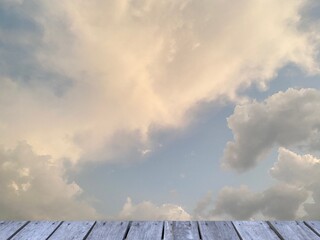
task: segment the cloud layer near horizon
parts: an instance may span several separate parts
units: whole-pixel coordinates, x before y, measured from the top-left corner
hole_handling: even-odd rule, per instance
[[[184,221],[191,220],[191,216],[180,206],[173,204],[163,204],[158,206],[153,203],[149,201],[144,201],[137,204],[132,203],[131,198],[127,198],[127,200],[123,207],[118,216],[119,219],[132,220],[175,220]]]
[[[197,217],[216,219],[277,219],[281,220],[304,219],[319,219],[320,215],[319,212],[320,202],[318,186],[320,173],[319,174],[320,164],[320,160],[314,156],[309,154],[305,155],[300,155],[284,148],[279,148],[279,152],[278,159],[270,170],[270,174],[277,182],[272,186],[260,192],[251,191],[248,186],[243,185],[239,187],[224,187],[218,194],[215,200],[205,197],[209,201],[200,201],[201,211],[197,212]]]
[[[97,219],[128,220],[132,219],[139,220],[150,220],[154,219],[161,220],[167,219],[176,220],[190,220],[191,216],[180,206],[173,204],[163,204],[158,206],[150,201],[144,201],[133,205],[131,198],[127,199],[119,213],[114,216],[106,215],[102,213],[98,213],[92,206],[93,200],[90,201],[82,196],[82,189],[76,182],[69,182],[62,166],[53,161],[49,156],[41,156],[34,153],[30,145],[24,142],[20,142],[14,149],[5,150],[0,148],[0,195],[2,196],[0,200],[0,219],[27,219],[31,220],[42,219],[59,219],[63,220],[78,219]]]

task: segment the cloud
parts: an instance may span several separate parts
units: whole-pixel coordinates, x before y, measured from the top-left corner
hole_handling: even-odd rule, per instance
[[[222,214],[230,215],[236,219],[248,219],[259,209],[259,205],[262,197],[258,194],[252,193],[246,186],[242,186],[237,189],[229,187],[224,187],[219,193],[215,201],[215,206],[213,212],[212,210],[212,215],[224,215]]]
[[[212,194],[213,193],[209,192],[199,201],[198,202],[193,212],[193,217],[196,219],[208,219],[209,215],[207,214],[207,210],[210,206],[211,205],[213,200],[212,199]]]
[[[279,148],[279,152],[278,159],[270,170],[270,174],[277,182],[272,186],[260,192],[251,191],[248,186],[232,187],[224,187],[218,194],[215,201],[211,200],[205,206],[214,205],[212,209],[207,209],[201,216],[207,216],[214,219],[228,218],[233,219],[278,219],[282,220],[303,219],[319,219],[320,193],[318,185],[320,178],[320,159],[309,154],[303,155],[299,155],[285,148]]]
[[[228,142],[225,148],[222,161],[222,165],[228,168],[234,169],[241,172],[253,167],[275,146],[281,146],[288,147],[293,146],[297,147],[299,146],[307,150],[312,151],[318,150],[320,146],[320,91],[313,89],[288,89],[287,91],[274,94],[262,102],[252,101],[245,104],[236,106],[234,112],[228,119],[228,127],[232,130],[234,137],[234,141]]]
[[[275,146],[280,146],[278,159],[268,173],[278,182],[262,192],[253,192],[246,186],[235,188],[227,187],[222,189],[216,199],[215,207],[212,211],[212,216],[226,215],[232,218],[241,219],[258,218],[291,219],[303,218],[308,219],[319,219],[320,194],[317,186],[320,180],[320,160],[312,154],[300,155],[287,149],[287,146],[309,152],[318,153],[320,145],[320,104],[320,91],[315,89],[288,89],[287,91],[276,93],[260,103],[254,100],[236,107],[233,114],[228,119],[228,124],[234,135],[234,141],[228,142],[225,148],[222,162],[223,166],[242,172],[253,167]]]
[[[96,211],[92,204],[92,202],[84,198],[82,188],[75,182],[71,182],[66,178],[63,166],[55,161],[49,156],[35,154],[31,146],[24,142],[20,142],[14,149],[10,149],[0,148],[0,195],[2,196],[0,200],[0,219],[28,219],[32,220],[39,219],[94,219],[106,217]],[[190,220],[191,216],[180,206],[173,204],[163,204],[158,206],[148,201],[144,201],[137,204],[132,203],[131,198],[128,198],[122,209],[117,216],[109,217],[111,219],[123,219],[127,220],[131,219],[150,220],[155,219],[186,220]]]
[[[68,158],[73,162],[98,160],[111,161],[118,153],[112,148],[114,136],[121,132],[137,132],[137,145],[148,145],[148,133],[150,126],[171,127],[183,126],[187,120],[183,116],[190,107],[203,100],[214,100],[222,96],[237,101],[237,91],[255,83],[263,88],[276,74],[277,70],[291,61],[309,72],[317,72],[314,53],[317,48],[315,38],[318,34],[318,28],[313,28],[312,22],[306,30],[300,26],[303,19],[300,11],[307,2],[302,0],[266,1],[245,0],[239,1],[185,1],[125,0],[62,2],[43,1],[4,1],[0,4],[3,20],[0,26],[1,36],[1,73],[0,80],[1,98],[0,126],[1,138],[0,143],[8,147],[13,147],[17,141],[25,140],[31,145],[36,153],[50,155],[54,159]]]
[[[36,155],[28,144],[21,142],[13,149],[0,148],[0,219],[66,219],[95,218],[100,217],[90,203],[81,198],[82,189],[74,182],[69,182],[65,179],[63,169],[55,164],[49,156],[44,156]]]
[[[295,153],[284,148],[280,148],[278,160],[270,170],[270,174],[279,181],[286,182],[304,189],[310,192],[311,202],[305,203],[304,208],[307,213],[306,218],[313,219],[319,219],[320,199],[320,193],[319,189],[318,184],[320,180],[320,160],[314,156],[309,154],[303,155],[299,155]]]
[[[134,220],[190,220],[191,216],[180,206],[172,204],[163,204],[158,206],[153,203],[148,201],[144,201],[137,204],[133,204],[131,198],[128,197],[127,200],[118,216],[119,219]]]
[[[263,206],[261,210],[262,214],[268,217],[271,217],[275,219],[295,219],[301,217],[298,213],[302,203],[306,201],[308,196],[308,192],[304,189],[296,186],[290,185],[283,183],[279,184],[271,187],[263,192],[262,206]]]
[[[227,218],[244,220],[247,219],[252,219],[263,216],[265,218],[281,219],[284,220],[293,219],[297,218],[297,213],[301,204],[308,198],[308,194],[305,190],[292,186],[284,184],[280,184],[271,187],[262,192],[253,192],[246,186],[242,186],[238,188],[228,187],[223,188],[219,193],[215,202],[215,206],[211,213],[211,217],[218,217],[221,215]]]
[[[314,156],[310,154],[303,155],[299,155],[287,149],[283,148],[279,148],[279,153],[278,160],[273,166],[270,170],[270,174],[277,180],[300,186],[312,186],[312,184],[320,180],[320,160]]]

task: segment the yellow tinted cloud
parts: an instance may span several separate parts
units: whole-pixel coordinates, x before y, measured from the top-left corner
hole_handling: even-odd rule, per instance
[[[34,52],[40,68],[53,72],[72,80],[73,86],[62,96],[55,96],[49,89],[36,86],[30,87],[21,86],[14,81],[12,76],[1,81],[1,90],[5,95],[0,102],[2,109],[0,124],[2,136],[1,144],[13,146],[17,140],[26,140],[38,153],[51,155],[55,158],[67,157],[75,162],[82,156],[105,149],[102,154],[106,160],[111,158],[113,149],[109,145],[117,131],[138,131],[142,142],[148,140],[148,130],[151,124],[163,126],[181,126],[184,122],[184,113],[198,101],[216,99],[221,96],[237,101],[237,90],[255,83],[263,87],[275,74],[278,69],[291,61],[312,72],[316,71],[313,54],[316,47],[311,40],[317,32],[301,29],[299,12],[305,1],[299,0],[251,0],[231,1],[211,0],[199,1],[195,0],[161,1],[150,0],[70,1],[54,1],[42,0],[37,2],[38,10],[28,14],[42,29],[41,44]],[[23,3],[16,3],[15,8],[24,8]]]

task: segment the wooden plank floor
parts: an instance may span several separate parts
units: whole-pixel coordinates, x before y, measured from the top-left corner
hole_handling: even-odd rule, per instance
[[[130,222],[126,221],[59,221],[0,221],[0,240],[51,240],[55,239],[64,240],[81,240],[85,239],[92,240],[165,240],[187,240],[191,239],[200,240],[267,240],[320,240],[320,221],[220,221],[134,221]]]

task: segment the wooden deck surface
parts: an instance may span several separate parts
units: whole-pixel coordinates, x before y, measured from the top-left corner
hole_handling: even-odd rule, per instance
[[[93,240],[111,239],[122,240],[177,240],[200,239],[207,240],[211,239],[238,240],[277,240],[281,239],[290,240],[320,240],[320,221],[231,221],[134,221],[130,222],[124,221],[121,222],[105,221],[25,221],[0,221],[0,240],[14,239],[15,240],[43,240],[48,239],[53,240],[80,240],[84,239]]]

